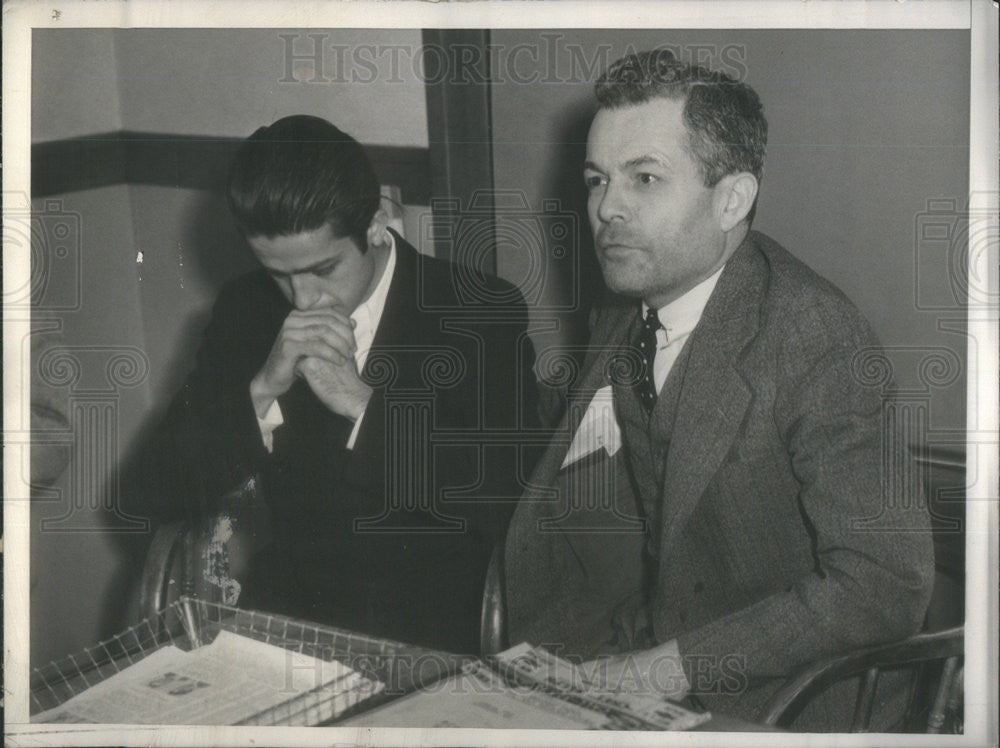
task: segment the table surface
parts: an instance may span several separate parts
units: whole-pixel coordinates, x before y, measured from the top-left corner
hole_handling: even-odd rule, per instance
[[[331,725],[388,702],[404,694],[429,685],[458,671],[463,663],[474,659],[441,652],[435,662],[444,663],[437,672],[429,673],[423,669],[419,674],[404,666],[408,653],[423,662],[430,650],[397,642],[382,641],[362,635],[357,635],[362,642],[368,642],[369,647],[360,647],[352,654],[356,657],[367,658],[369,667],[373,663],[371,656],[376,653],[370,647],[379,649],[381,663],[372,674],[384,682],[390,681],[385,692],[358,704],[334,720]],[[782,732],[780,728],[757,724],[724,714],[713,714],[710,720],[694,729],[698,731],[731,732],[764,731]],[[93,673],[98,672],[105,676],[117,670],[116,665],[109,662],[98,671],[89,667],[77,676],[64,679],[62,685],[68,687],[69,693],[78,692],[87,684],[93,685]],[[351,635],[355,633],[324,626],[318,627],[328,631]],[[280,616],[271,616],[275,621],[290,620]],[[358,664],[348,657],[346,662],[349,666]],[[120,666],[127,666],[123,658]]]
[[[705,723],[696,727],[691,731],[726,732],[787,732],[781,728],[749,722],[728,715],[713,713],[711,719]]]
[[[784,732],[780,728],[749,722],[729,715],[714,713],[710,720],[694,729],[694,731],[719,732],[757,732],[761,731],[778,732]],[[336,726],[338,722],[348,719],[358,714],[386,703],[397,697],[398,695],[380,695],[361,703],[350,709],[328,725]]]

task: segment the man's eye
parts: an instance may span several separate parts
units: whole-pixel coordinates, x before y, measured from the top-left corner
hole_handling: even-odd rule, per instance
[[[642,184],[647,185],[652,184],[658,181],[658,177],[652,174],[648,173],[639,173],[637,176],[638,181]]]
[[[585,184],[589,189],[593,189],[600,186],[604,181],[604,177],[597,175],[592,175],[584,177]]]
[[[321,277],[326,277],[332,274],[336,268],[336,264],[333,264],[319,268],[318,268],[313,271],[314,275]]]

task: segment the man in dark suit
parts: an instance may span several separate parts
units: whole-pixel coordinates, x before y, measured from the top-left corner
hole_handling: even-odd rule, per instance
[[[590,129],[585,174],[597,255],[610,295],[593,311],[590,349],[555,442],[543,456],[513,517],[505,550],[510,640],[526,639],[587,660],[606,653],[594,675],[609,685],[652,689],[677,698],[695,692],[712,708],[753,718],[756,708],[795,667],[815,658],[910,635],[920,628],[930,594],[934,561],[927,513],[898,434],[885,416],[885,396],[868,369],[880,352],[872,329],[844,295],[767,237],[750,229],[763,168],[766,126],[759,98],[750,87],[660,52],[627,56],[610,67],[595,88],[600,106]]]
[[[143,469],[145,510],[163,519],[180,514],[178,498],[188,498],[188,515],[197,515],[248,484],[266,506],[266,546],[245,580],[240,604],[418,644],[463,652],[476,652],[486,565],[519,493],[519,456],[509,437],[534,426],[535,396],[532,349],[525,336],[526,310],[520,294],[507,283],[421,255],[388,226],[377,178],[361,145],[333,125],[316,117],[292,116],[256,131],[240,148],[230,173],[229,200],[232,213],[262,268],[229,282],[219,295],[198,354],[197,365],[172,404]]]

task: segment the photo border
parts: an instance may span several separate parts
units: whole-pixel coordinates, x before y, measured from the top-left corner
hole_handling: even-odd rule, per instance
[[[992,217],[991,236],[997,236],[997,141],[997,4],[986,0],[917,3],[879,2],[806,3],[795,0],[764,2],[580,2],[426,3],[210,2],[69,2],[50,4],[11,1],[3,6],[3,197],[30,194],[30,41],[32,28],[111,27],[232,27],[308,28],[353,27],[474,28],[583,27],[632,28],[934,28],[971,29],[971,68],[970,211]],[[134,745],[167,742],[175,746],[217,744],[328,745],[334,741],[366,744],[509,745],[571,745],[598,740],[614,741],[616,736],[577,731],[533,731],[507,735],[485,730],[418,730],[334,728],[122,727],[73,728],[28,724],[28,501],[4,502],[4,571],[5,711],[6,733],[9,744],[91,745],[97,739],[107,744]],[[998,429],[998,311],[969,301],[968,336],[991,343],[969,347],[969,421],[981,426],[967,441],[968,474],[977,477],[967,490],[967,548],[966,649],[988,655],[966,659],[966,735],[946,737],[948,745],[982,745],[997,739],[997,657],[998,479],[996,434]],[[21,312],[4,315],[4,413],[17,412],[28,389],[28,370],[18,341],[29,333],[30,316]],[[914,736],[839,735],[837,745],[944,745],[943,735],[929,742]],[[986,278],[993,299],[998,289],[998,246],[970,259],[970,277]],[[802,734],[742,733],[730,738],[735,745],[756,746],[802,745]],[[28,259],[4,249],[4,290],[22,287],[28,276]],[[674,745],[719,745],[720,735],[711,733],[671,733],[667,738]],[[9,482],[20,473],[13,450],[4,450],[5,495],[28,495]],[[630,734],[632,745],[662,745],[664,733]]]

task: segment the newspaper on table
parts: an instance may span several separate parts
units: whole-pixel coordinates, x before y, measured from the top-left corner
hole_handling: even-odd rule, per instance
[[[686,730],[708,721],[710,714],[693,712],[676,703],[652,695],[626,694],[581,687],[583,675],[574,665],[551,654],[544,649],[521,644],[492,658],[499,673],[483,662],[471,662],[458,674],[431,687],[345,721],[344,726],[571,729],[634,730]]]
[[[383,689],[383,685],[364,676],[341,663],[325,661],[222,630],[212,643],[187,652],[172,645],[162,648],[50,710],[35,715],[31,721],[42,723],[245,725],[280,723],[302,725],[315,724],[333,718],[349,707]]]
[[[417,692],[342,722],[337,726],[444,728],[464,728],[601,729],[607,718],[598,712],[563,701],[529,688],[513,687],[484,663],[477,661],[468,663],[458,674]]]
[[[526,642],[494,655],[494,660],[519,682],[533,684],[549,692],[561,694],[563,698],[590,705],[594,709],[616,715],[616,719],[637,719],[648,724],[647,729],[686,730],[708,721],[712,715],[706,712],[694,712],[675,702],[658,695],[640,691],[610,690],[597,687],[590,683],[582,669],[540,647],[534,647]],[[627,729],[620,726],[609,729]]]

